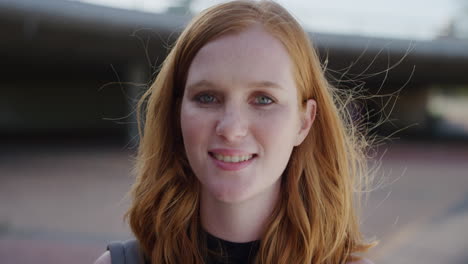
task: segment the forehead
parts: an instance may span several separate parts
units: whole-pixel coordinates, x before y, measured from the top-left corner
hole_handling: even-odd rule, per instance
[[[225,82],[234,82],[238,83],[252,81],[269,81],[277,83],[283,86],[294,84],[292,73],[292,61],[286,49],[279,40],[266,31],[259,25],[254,25],[239,33],[226,35],[209,42],[201,48],[193,60],[188,72],[187,83],[205,80]]]

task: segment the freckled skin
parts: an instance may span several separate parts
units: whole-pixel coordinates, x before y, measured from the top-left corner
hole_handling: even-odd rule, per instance
[[[202,196],[226,203],[239,203],[253,198],[266,197],[273,198],[278,194],[280,178],[289,160],[293,147],[301,143],[309,131],[302,126],[303,113],[299,111],[297,99],[297,90],[292,72],[292,62],[282,43],[258,26],[254,26],[238,34],[226,35],[208,43],[197,53],[189,69],[186,86],[181,107],[181,127],[186,153],[192,169],[202,185]],[[240,150],[257,155],[249,166],[237,171],[226,171],[217,167],[208,153],[212,148],[224,148]],[[278,84],[281,88],[267,87],[252,87],[249,83],[267,81]],[[214,94],[215,102],[201,103],[198,96],[207,92]],[[257,103],[261,95],[273,99],[273,103],[264,105]],[[205,80],[214,85],[189,88],[192,84]]]

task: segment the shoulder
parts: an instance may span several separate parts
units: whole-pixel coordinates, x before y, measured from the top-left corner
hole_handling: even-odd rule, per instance
[[[109,251],[105,251],[94,263],[95,264],[110,264],[112,263],[111,258],[110,252]]]
[[[135,239],[131,239],[124,241],[115,241],[108,244],[107,247],[110,257],[109,259],[116,263],[127,263],[131,264],[142,263],[147,263],[147,258],[145,258],[145,255],[140,247],[139,242]],[[110,262],[105,263],[110,264]],[[96,264],[101,264],[100,262]]]
[[[364,258],[362,258],[362,259],[351,262],[345,263],[348,264],[374,264],[373,262],[368,259]]]

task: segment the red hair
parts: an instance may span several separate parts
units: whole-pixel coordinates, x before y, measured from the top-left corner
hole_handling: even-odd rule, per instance
[[[127,214],[131,227],[145,254],[151,258],[152,263],[203,263],[206,250],[199,221],[199,183],[188,163],[184,149],[180,127],[180,105],[190,64],[199,50],[211,40],[227,34],[236,34],[255,24],[259,24],[282,43],[287,50],[294,64],[294,72],[300,103],[312,97],[317,103],[317,116],[311,131],[302,144],[294,149],[282,178],[281,196],[262,237],[255,263],[342,263],[352,260],[354,253],[368,250],[372,245],[364,242],[360,233],[356,205],[360,204],[356,197],[367,174],[366,160],[363,154],[366,142],[353,125],[345,108],[334,88],[328,84],[318,58],[307,35],[295,19],[281,5],[268,1],[234,1],[209,8],[195,17],[182,33],[164,62],[155,81],[140,101],[138,115],[145,115],[144,131],[140,131],[141,141],[137,158],[136,171],[137,177],[131,191],[133,202]]]

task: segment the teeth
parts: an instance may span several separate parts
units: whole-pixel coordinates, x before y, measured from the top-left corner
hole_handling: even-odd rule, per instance
[[[234,163],[241,162],[251,159],[253,156],[252,154],[248,155],[240,156],[222,156],[224,155],[214,153],[214,157],[219,160],[226,162]]]

